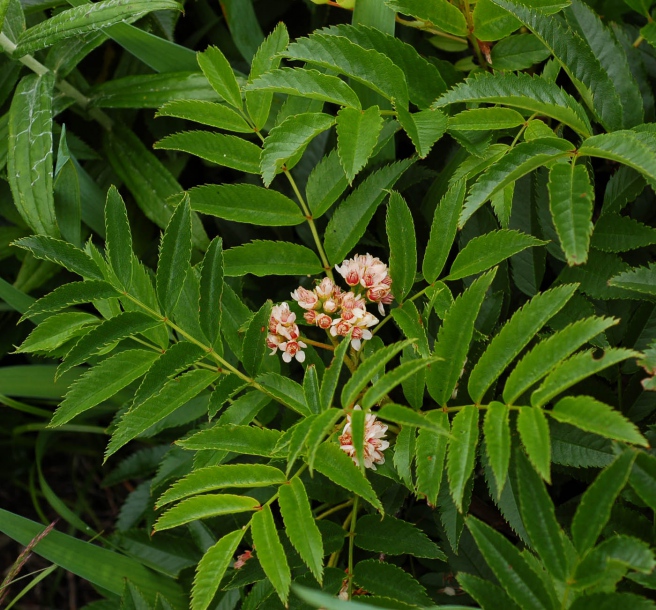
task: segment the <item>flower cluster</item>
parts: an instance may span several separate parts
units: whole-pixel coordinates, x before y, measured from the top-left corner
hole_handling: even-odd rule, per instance
[[[282,357],[285,362],[290,362],[294,356],[297,361],[302,363],[305,359],[305,353],[301,350],[307,346],[303,341],[299,340],[300,333],[296,322],[296,314],[291,311],[287,302],[273,307],[269,321],[269,333],[266,340],[268,347],[272,349],[271,356],[279,350],[283,352]]]
[[[335,268],[351,288],[349,292],[344,291],[329,278],[325,278],[311,290],[303,287],[296,288],[290,295],[304,311],[304,318],[308,323],[328,331],[334,337],[351,335],[351,345],[356,350],[361,349],[361,342],[373,338],[369,328],[377,324],[380,320],[366,310],[367,303],[377,303],[380,314],[385,314],[383,305],[392,303],[393,298],[391,287],[392,281],[386,265],[377,258],[367,254],[346,260]],[[267,344],[272,350],[272,356],[278,350],[282,351],[285,362],[290,362],[293,356],[301,363],[304,359],[304,354],[300,349],[307,346],[299,338],[298,327],[295,322],[296,316],[291,312],[286,302],[273,308],[270,320]]]
[[[377,420],[373,413],[367,413],[365,417],[364,446],[364,467],[376,470],[375,464],[382,464],[386,461],[383,453],[389,446],[389,442],[384,440],[388,428]],[[351,415],[347,415],[347,422],[339,439],[341,449],[359,466],[356,449],[353,444],[351,428]],[[354,410],[361,410],[359,405],[355,405]]]

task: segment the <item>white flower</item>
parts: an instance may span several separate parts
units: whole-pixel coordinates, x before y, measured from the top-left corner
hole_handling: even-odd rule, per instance
[[[389,446],[389,442],[384,440],[387,430],[387,426],[379,422],[373,413],[369,412],[365,417],[364,446],[364,466],[373,470],[377,470],[375,464],[382,464],[386,461],[383,453]],[[342,434],[339,438],[341,449],[349,455],[355,464],[359,466],[356,449],[353,444],[351,425],[351,415],[349,414]],[[354,410],[361,410],[360,405],[355,405]]]
[[[298,302],[299,306],[305,309],[310,310],[318,308],[319,304],[319,300],[317,294],[313,291],[308,290],[304,287],[300,287],[291,293],[291,297]]]
[[[266,339],[266,344],[272,351],[270,355],[275,355],[279,349],[282,353],[282,357],[285,362],[290,362],[293,358],[302,363],[305,359],[305,354],[301,349],[308,347],[305,343],[299,340],[300,333],[297,324],[295,323],[296,317],[295,313],[291,311],[288,304],[284,302],[279,305],[273,306],[269,322],[269,333]]]

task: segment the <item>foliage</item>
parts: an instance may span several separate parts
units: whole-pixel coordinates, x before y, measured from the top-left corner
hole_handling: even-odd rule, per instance
[[[85,608],[301,609],[466,607],[539,609],[653,608],[656,459],[653,454],[656,360],[654,245],[656,232],[655,40],[650,3],[568,0],[366,0],[250,2],[86,0],[0,1],[0,124],[2,299],[4,306],[0,399],[6,411],[7,483],[29,491],[35,511],[11,504],[0,512],[0,531],[54,565],[23,592],[61,567],[93,585],[95,598]],[[102,520],[88,482],[75,499],[49,484],[47,466],[63,450],[72,468],[82,456],[120,505],[118,516]],[[24,562],[19,556],[0,592],[12,585]],[[50,515],[64,520],[52,532]]]

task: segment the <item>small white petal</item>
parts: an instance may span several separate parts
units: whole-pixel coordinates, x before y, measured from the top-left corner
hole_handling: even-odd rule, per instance
[[[289,353],[285,352],[283,352],[282,357],[283,361],[287,363],[288,363],[291,361],[292,357]]]
[[[295,355],[296,360],[300,363],[304,362],[306,356],[304,351],[298,351]]]

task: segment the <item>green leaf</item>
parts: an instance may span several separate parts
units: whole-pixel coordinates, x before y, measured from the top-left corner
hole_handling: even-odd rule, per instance
[[[104,150],[112,167],[131,192],[137,204],[149,220],[164,230],[173,212],[165,203],[171,196],[178,196],[184,190],[166,167],[145,146],[135,134],[120,123],[115,122],[112,130],[105,135]],[[210,242],[199,219],[193,214],[193,246],[204,251]]]
[[[324,245],[329,261],[333,264],[341,263],[350,251],[358,242],[364,233],[377,208],[386,196],[386,189],[390,189],[411,164],[413,160],[404,160],[384,167],[372,173],[340,204],[331,218],[325,230]]]
[[[433,355],[443,359],[431,365],[427,373],[427,386],[430,394],[440,406],[445,406],[456,387],[464,366],[474,330],[474,324],[486,293],[496,274],[496,270],[492,270],[479,278],[461,295],[454,302],[449,309],[440,328],[434,350]]]
[[[261,156],[260,170],[265,186],[269,187],[276,174],[286,169],[290,169],[294,166],[309,143],[318,135],[331,127],[335,122],[335,117],[322,113],[304,113],[287,117],[282,123],[271,130],[264,143]]]
[[[606,593],[595,593],[585,596],[577,598],[571,607],[571,610],[612,610],[616,608],[632,608],[632,610],[653,610],[654,606],[653,601],[633,593],[621,592],[608,592]]]
[[[148,371],[134,395],[133,408],[138,406],[146,400],[158,393],[169,380],[189,367],[206,355],[203,349],[187,341],[182,341],[169,346]]]
[[[417,342],[412,348],[423,358],[428,358],[430,355],[428,340],[422,318],[414,302],[408,299],[404,304],[391,310],[391,315],[394,320],[407,338]]]
[[[200,282],[199,319],[200,325],[211,346],[216,347],[221,335],[220,334],[222,315],[222,298],[224,287],[224,267],[222,241],[221,237],[216,237],[211,242],[203,259]]]
[[[31,75],[23,77],[16,88],[9,111],[7,149],[7,176],[16,208],[25,222],[35,233],[59,237],[59,230],[56,219],[53,192],[52,124],[53,120],[52,101],[54,76],[49,72],[41,76]]]
[[[622,441],[647,447],[648,443],[637,427],[620,413],[611,407],[588,396],[569,396],[560,400],[549,413],[557,421],[573,425],[583,430],[614,440]]]
[[[541,166],[557,159],[570,156],[574,149],[572,144],[561,138],[542,138],[526,142],[522,142],[509,151],[491,166],[486,171],[473,186],[463,208],[459,222],[460,227],[464,226],[468,219],[489,199],[508,185]]]
[[[444,134],[447,128],[448,122],[446,115],[439,111],[434,109],[428,109],[413,113],[409,113],[401,107],[397,107],[397,119],[410,138],[415,147],[420,158],[425,158],[429,153],[434,145]]]
[[[105,208],[105,246],[106,258],[124,289],[128,289],[131,284],[133,268],[132,262],[133,256],[131,231],[124,202],[117,189],[113,186],[108,190]]]
[[[632,488],[645,503],[653,510],[656,505],[656,461],[654,457],[645,452],[638,452],[631,472],[629,481]]]
[[[249,78],[249,83],[266,73],[279,67],[281,59],[280,54],[289,45],[289,36],[285,24],[280,21],[271,33],[259,46],[252,60]],[[261,130],[268,120],[273,96],[272,92],[253,91],[246,89],[245,95],[248,112],[257,130]]]
[[[629,358],[638,358],[638,353],[632,350],[620,348],[611,348],[606,350],[603,356],[595,357],[592,351],[581,352],[558,364],[549,374],[538,389],[531,394],[531,404],[536,407],[540,407],[568,388],[582,380],[606,368]]]
[[[229,465],[209,466],[195,470],[172,485],[157,501],[157,508],[193,495],[224,488],[240,488],[267,487],[275,485],[280,485],[286,482],[286,478],[282,471],[271,466],[256,464],[227,464]]]
[[[544,583],[516,548],[501,534],[482,522],[472,517],[468,517],[466,523],[481,553],[503,588],[521,608],[531,608],[537,610],[552,610],[553,604]]]
[[[431,227],[429,240],[426,249],[422,265],[422,272],[426,281],[433,284],[441,273],[447,260],[457,232],[458,219],[461,211],[466,189],[466,181],[460,180],[450,186],[435,210]]]
[[[166,511],[155,523],[153,527],[155,531],[161,531],[179,526],[196,520],[237,513],[255,511],[259,506],[259,501],[247,496],[227,494],[207,494],[185,499],[174,507]]]
[[[430,540],[426,534],[411,523],[387,515],[383,520],[374,515],[366,515],[358,519],[356,526],[354,542],[357,547],[366,550],[393,556],[408,554],[418,557],[434,559],[446,560],[446,556],[434,542]]]
[[[517,356],[529,343],[546,322],[562,309],[573,295],[577,288],[576,284],[560,286],[537,295],[515,313],[512,317],[492,340],[483,354],[479,359],[472,371],[468,383],[468,391],[474,402],[478,404],[483,400],[483,396],[496,380]]]
[[[19,38],[17,51],[18,56],[23,56],[71,37],[75,37],[120,23],[131,23],[152,11],[167,10],[181,10],[180,6],[176,0],[103,0],[91,5],[84,5],[64,10],[28,29]]]
[[[489,404],[485,415],[483,427],[485,439],[485,447],[491,469],[495,479],[499,496],[506,482],[510,460],[511,439],[509,423],[509,410],[507,406],[494,400]]]
[[[384,514],[383,507],[370,483],[353,461],[338,445],[330,442],[324,442],[317,448],[314,464],[316,470],[338,485],[356,494],[374,506],[380,513]]]
[[[288,484],[280,485],[278,502],[285,525],[286,532],[292,544],[317,580],[321,585],[323,578],[323,558],[324,552],[322,538],[313,515],[307,493],[303,484],[298,477],[294,477]]]
[[[421,429],[426,429],[435,432],[439,435],[449,437],[448,426],[445,430],[441,416],[438,415],[438,411],[430,411],[426,413],[419,412],[402,405],[387,403],[375,414],[378,418],[397,423],[403,426],[417,427]]]
[[[643,99],[637,82],[632,72],[625,52],[612,29],[604,25],[598,15],[586,3],[576,0],[563,13],[568,23],[589,45],[593,53],[612,82],[619,98],[622,112],[622,126],[627,128],[644,123],[644,116]]]
[[[192,590],[191,610],[207,610],[211,603],[230,564],[245,531],[240,529],[224,536],[206,551],[198,564]]]
[[[407,106],[408,100],[407,84],[402,70],[397,66],[384,54],[372,49],[366,49],[341,36],[331,36],[321,32],[312,34],[307,38],[300,38],[289,45],[283,56],[293,60],[298,60],[340,72],[357,82],[375,91],[388,100]]]
[[[446,280],[455,280],[477,274],[494,266],[506,259],[528,248],[543,245],[547,243],[532,236],[515,230],[501,229],[503,230],[490,231],[469,241],[463,250],[459,252],[451,267],[450,272]]]
[[[452,496],[459,511],[463,511],[463,499],[467,483],[473,472],[475,461],[479,430],[478,429],[478,410],[476,406],[470,405],[462,408],[453,419],[447,461],[447,472]]]
[[[311,412],[307,405],[303,388],[300,384],[287,377],[273,373],[265,373],[256,377],[256,382],[266,389],[268,394],[274,397],[280,402],[284,404],[303,416],[311,415]],[[246,368],[246,361],[247,351],[245,348],[244,353],[244,365]],[[263,344],[266,342],[261,337],[257,340]],[[248,331],[244,341],[249,341]],[[257,314],[253,321],[253,324],[257,318]],[[264,326],[269,326],[267,322]]]
[[[461,112],[449,118],[449,129],[483,131],[498,129],[511,129],[524,124],[526,119],[518,112],[508,108],[495,107],[466,110]]]
[[[151,108],[155,109],[174,100],[217,100],[217,95],[210,85],[204,75],[196,71],[170,72],[159,74],[142,74],[118,78],[107,81],[93,88],[89,95],[92,107],[107,108]],[[211,106],[218,106],[218,104],[207,104]],[[252,133],[252,129],[248,128],[248,132]],[[224,106],[225,111],[231,110]]]
[[[656,242],[656,231],[651,227],[641,223],[629,217],[613,213],[605,213],[597,220],[591,240],[591,247],[607,252],[624,252],[641,248],[652,245]]]
[[[403,426],[397,436],[394,449],[393,463],[399,476],[407,488],[412,491],[414,488],[412,466],[415,456],[416,434],[416,428],[409,426]]]
[[[518,471],[519,496],[522,519],[528,533],[533,548],[551,576],[560,581],[565,581],[569,574],[567,555],[563,542],[563,533],[556,518],[554,505],[542,481],[523,455],[518,449],[516,455]]]
[[[162,238],[156,277],[156,286],[158,299],[165,313],[171,315],[180,297],[186,276],[190,264],[192,247],[191,230],[191,212],[188,199],[186,196],[177,207],[169,222]]]
[[[242,109],[242,102],[240,89],[231,66],[226,58],[218,47],[210,46],[203,52],[197,54],[197,61],[202,71],[216,92],[231,105],[238,109]]]
[[[239,133],[252,133],[253,129],[241,115],[227,106],[210,101],[197,99],[176,99],[165,104],[159,108],[155,116],[160,117],[166,116],[179,118],[196,122],[205,125]]]
[[[178,608],[184,608],[187,602],[180,586],[174,580],[163,575],[149,570],[139,561],[130,557],[72,537],[55,530],[49,532],[39,543],[34,552],[51,562],[107,591],[117,596],[121,595],[126,581],[131,582],[153,603],[158,594],[162,595]],[[0,531],[23,545],[27,545],[44,532],[45,526],[0,509]]]
[[[320,413],[322,410],[322,401],[321,392],[319,384],[319,380],[316,367],[314,364],[309,364],[306,369],[303,381],[303,390],[306,403],[311,413],[316,414]]]
[[[626,449],[606,468],[600,473],[584,493],[575,512],[571,527],[573,543],[581,556],[594,546],[610,518],[612,509],[616,502],[619,495],[627,484],[637,453]]]
[[[61,426],[75,417],[108,399],[144,374],[151,366],[158,357],[158,353],[139,349],[121,351],[86,371],[71,387],[64,400],[55,412],[49,425],[51,427]]]
[[[331,407],[339,379],[345,355],[350,343],[346,336],[335,350],[333,359],[330,365],[325,371],[320,390],[322,409],[324,412]]]
[[[538,472],[547,482],[551,481],[550,471],[551,457],[551,451],[549,427],[546,417],[541,408],[537,407],[523,407],[519,409],[517,420],[517,429],[528,456],[532,464]]]
[[[578,149],[579,156],[592,156],[618,162],[634,169],[642,174],[653,184],[656,180],[656,154],[653,143],[648,134],[627,130],[606,134],[601,134],[586,139]]]
[[[553,164],[550,172],[548,185],[550,200],[550,209],[554,224],[563,250],[570,266],[582,264],[587,261],[591,235],[593,227],[592,223],[593,201],[594,191],[585,165],[575,165],[565,162]]]
[[[317,218],[324,214],[341,195],[348,186],[348,182],[342,168],[337,151],[333,150],[330,154],[326,155],[314,168],[310,174],[306,187],[306,200],[314,218]]]
[[[228,135],[206,131],[187,131],[170,135],[155,143],[154,149],[175,150],[192,154],[213,163],[248,173],[255,174],[260,174],[260,147],[238,136]]]
[[[244,343],[242,355],[242,361],[245,369],[251,376],[255,376],[260,370],[265,353],[267,350],[266,339],[272,307],[272,302],[268,299],[253,317],[248,326],[244,338]]]
[[[355,455],[353,459],[356,465],[363,471],[366,466],[364,453],[366,440],[365,435],[365,412],[360,409],[354,409],[350,413],[350,421],[351,443],[355,449]]]
[[[335,431],[335,425],[344,415],[343,411],[335,408],[330,408],[315,417],[309,428],[305,442],[307,449],[307,463],[312,474],[317,453],[324,439],[330,434]],[[291,463],[291,451],[290,456],[289,463]]]
[[[577,321],[544,340],[532,349],[516,366],[509,376],[504,387],[503,396],[505,402],[511,406],[523,393],[577,349],[608,328],[618,323],[617,319],[609,318],[592,317]]]
[[[284,550],[279,538],[271,510],[267,504],[262,509],[255,513],[251,521],[251,528],[253,539],[253,543],[257,550],[257,556],[267,577],[273,585],[283,603],[287,603],[291,581],[291,573]]]
[[[478,0],[473,11],[473,16],[474,34],[478,40],[487,41],[495,41],[505,39],[521,26],[520,22],[506,11],[497,6],[490,0]],[[494,68],[498,67],[493,62]]]
[[[431,600],[428,596],[424,587],[407,572],[401,568],[392,564],[381,562],[376,559],[370,559],[359,562],[354,566],[353,577],[356,583],[371,593],[421,607],[427,607],[431,605]]]
[[[16,240],[13,245],[29,251],[35,258],[53,262],[85,278],[96,280],[102,280],[103,276],[95,261],[85,252],[68,242],[44,235],[34,235]]]
[[[492,49],[491,54],[492,64],[496,70],[522,70],[530,68],[535,64],[543,61],[550,57],[551,53],[535,35],[531,34],[518,34],[501,39]]]
[[[245,86],[245,91],[271,91],[326,102],[357,109],[361,109],[361,103],[355,92],[342,79],[312,69],[294,68],[281,68],[264,73]]]
[[[362,24],[357,26],[342,24],[322,29],[323,34],[345,37],[361,47],[375,50],[389,57],[393,57],[395,65],[401,69],[407,82],[410,100],[421,109],[427,108],[438,96],[446,91],[447,87],[445,82],[435,65],[420,55],[413,45],[406,43],[393,35],[394,31],[393,12],[381,3],[374,7],[369,4],[362,4],[355,9],[356,13],[353,23]],[[382,15],[379,19],[367,20],[357,16],[358,11],[372,10],[378,11]]]
[[[403,197],[396,192],[392,191],[388,202],[386,221],[386,229],[390,250],[390,274],[393,281],[395,298],[401,303],[414,285],[417,266],[416,238],[413,218],[409,208]]]
[[[365,394],[361,400],[361,406],[366,409],[371,407],[378,403],[397,386],[403,382],[403,381],[437,361],[437,358],[421,358],[416,360],[412,360],[401,364],[392,371],[386,374],[377,381]]]
[[[251,455],[271,456],[278,440],[281,435],[278,431],[242,425],[230,425],[218,426],[199,432],[185,439],[178,441],[179,445],[185,449],[196,450],[231,451],[242,454]]]
[[[350,184],[356,175],[366,164],[372,153],[377,142],[383,123],[378,106],[372,106],[365,110],[348,107],[344,107],[338,112],[336,121],[337,141],[337,150],[340,161]]]
[[[218,373],[202,369],[195,369],[187,372],[167,382],[158,393],[145,400],[125,413],[117,425],[106,450],[105,461],[112,455],[131,440],[138,436],[188,402],[216,380]]]
[[[395,356],[413,341],[407,340],[386,346],[376,352],[363,361],[355,372],[342,389],[341,398],[341,403],[344,408],[348,408],[353,406],[357,397],[370,381],[379,373],[384,370],[385,365]]]
[[[560,63],[584,98],[591,98],[593,106],[592,110],[598,115],[600,122],[610,131],[623,128],[623,114],[621,102],[613,82],[588,44],[570,29],[559,19],[547,19],[539,12],[511,0],[492,0],[495,4],[507,10],[516,17],[542,41]]]
[[[280,275],[315,275],[322,272],[323,267],[318,257],[313,251],[302,245],[286,242],[257,240],[245,245],[227,249],[224,253],[225,275],[229,277],[242,276],[250,273],[257,276]]]
[[[296,203],[281,193],[250,184],[223,184],[219,185],[208,185],[192,188],[189,192],[192,209],[203,214],[207,214],[228,220],[264,226],[292,226],[300,224],[306,220],[304,216]]]
[[[458,582],[462,589],[472,597],[480,606],[484,610],[493,610],[500,606],[507,610],[522,610],[507,594],[502,588],[488,581],[468,573],[461,572],[458,576]]]
[[[58,376],[78,365],[81,364],[107,346],[138,333],[142,333],[160,324],[161,322],[141,312],[123,312],[99,324],[77,342],[75,346],[68,352],[64,361],[58,368]]]
[[[633,291],[649,295],[656,295],[656,268],[653,263],[646,267],[635,267],[613,276],[608,282],[610,286]]]
[[[443,107],[450,104],[467,102],[478,103],[484,102],[498,104],[502,104],[552,118],[570,127],[584,137],[592,136],[592,129],[584,109],[575,99],[554,83],[537,76],[532,77],[526,74],[497,73],[493,74],[482,72],[457,85],[434,103],[434,107]]]
[[[72,282],[63,285],[57,288],[50,293],[33,303],[27,310],[21,320],[34,317],[47,312],[54,312],[76,304],[84,303],[119,296],[118,291],[108,283],[103,281],[98,281],[91,280],[80,282]]]
[[[14,352],[19,353],[39,353],[48,354],[68,341],[86,331],[84,327],[100,322],[96,316],[81,312],[65,312],[47,317],[33,330],[25,340]]]
[[[450,430],[448,415],[440,410],[427,412],[425,419],[438,429],[424,427],[420,429],[416,444],[416,457],[417,493],[425,495],[427,501],[432,507],[437,505],[444,469],[447,446],[447,436]],[[385,406],[383,410],[389,407]]]
[[[635,201],[645,188],[646,182],[642,175],[635,170],[627,166],[620,166],[617,170],[610,178],[604,192],[604,199],[601,214],[602,216],[608,213],[614,214],[619,214],[629,202]]]
[[[401,13],[415,17],[421,21],[425,21],[429,22],[448,33],[458,36],[467,36],[469,32],[465,18],[461,11],[446,0],[385,0],[385,3],[393,9]]]

